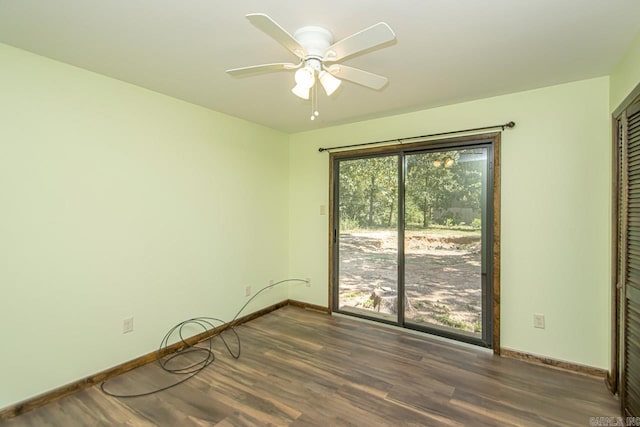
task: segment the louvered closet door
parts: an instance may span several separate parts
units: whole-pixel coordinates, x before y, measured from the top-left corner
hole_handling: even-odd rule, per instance
[[[623,285],[621,290],[622,298],[623,327],[622,332],[623,349],[622,354],[622,403],[627,416],[640,416],[640,244],[640,104],[636,104],[629,109],[621,124],[622,137],[626,140],[626,151],[626,163],[626,169],[623,165],[622,173],[628,178],[622,181],[624,187],[625,180],[627,184],[627,199],[626,234],[623,238],[626,248]]]

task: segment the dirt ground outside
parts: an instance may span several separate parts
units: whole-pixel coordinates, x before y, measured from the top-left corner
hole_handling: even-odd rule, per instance
[[[477,335],[481,334],[481,237],[479,232],[430,229],[425,231],[405,231],[405,272],[406,304],[405,320],[416,324],[424,323],[454,328]],[[397,235],[395,230],[361,230],[340,234],[339,261],[339,307],[346,311],[366,311],[376,316],[395,315],[397,311]]]

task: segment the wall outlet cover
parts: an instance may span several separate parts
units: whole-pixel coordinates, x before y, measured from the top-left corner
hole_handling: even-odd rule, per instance
[[[133,331],[133,321],[134,321],[133,317],[128,317],[130,318],[125,318],[123,321],[123,333],[128,333]]]
[[[544,314],[534,314],[533,317],[533,326],[536,328],[544,329],[545,327],[545,319]]]

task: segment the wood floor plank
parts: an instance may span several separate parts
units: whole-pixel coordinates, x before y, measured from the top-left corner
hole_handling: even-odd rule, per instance
[[[118,399],[103,394],[98,387],[89,388],[12,419],[0,422],[0,426],[195,426],[372,426],[405,425],[409,426],[454,425],[535,425],[554,426],[588,425],[590,417],[619,416],[618,402],[608,392],[601,379],[496,356],[487,351],[424,336],[294,307],[284,307],[236,328],[242,339],[242,356],[237,360],[229,356],[219,341],[214,343],[215,362],[192,380],[164,392],[140,398]],[[154,363],[113,378],[107,385],[111,391],[136,393],[174,381]]]

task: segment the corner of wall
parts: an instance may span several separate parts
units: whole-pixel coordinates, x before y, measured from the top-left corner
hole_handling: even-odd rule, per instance
[[[613,112],[617,109],[640,83],[640,31],[636,36],[629,46],[624,56],[611,73],[610,78],[610,111]]]

